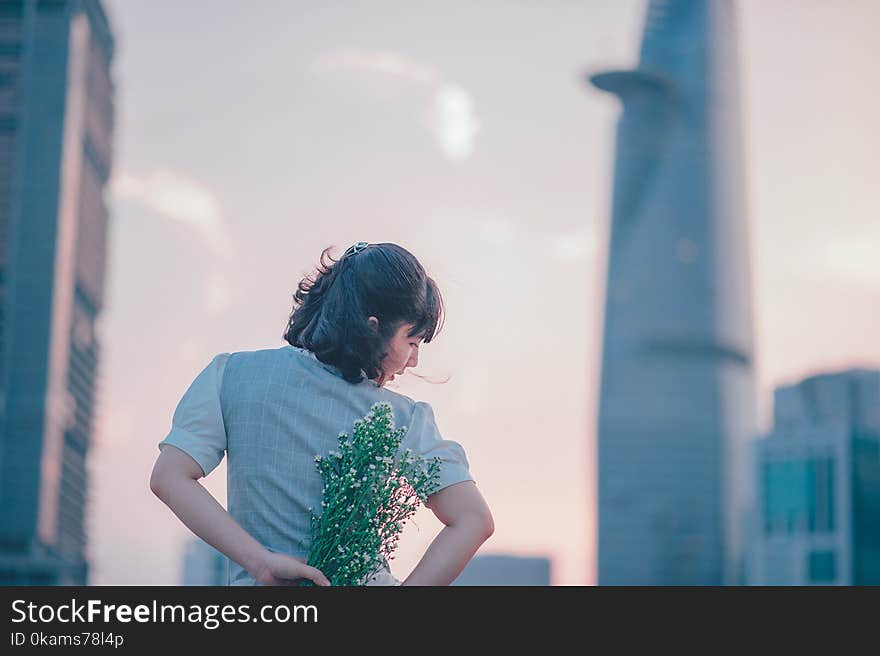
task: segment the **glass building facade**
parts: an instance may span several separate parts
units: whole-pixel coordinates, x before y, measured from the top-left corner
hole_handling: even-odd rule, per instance
[[[505,554],[477,554],[468,564],[452,584],[454,586],[549,586],[551,582],[551,561],[548,557],[534,556],[517,556]]]
[[[228,559],[221,553],[199,538],[196,537],[186,541],[182,565],[181,586],[226,586],[228,579]]]
[[[99,0],[20,0],[0,3],[0,583],[16,585],[81,585],[87,582],[85,515],[88,491],[86,460],[93,429],[99,346],[94,327],[103,303],[108,213],[103,194],[110,172],[114,117],[113,88],[110,72],[114,46],[111,28]]]
[[[774,431],[754,445],[758,492],[751,531],[747,582],[760,585],[880,585],[880,371],[851,370],[838,373],[813,376],[795,385],[779,388],[775,394]]]
[[[778,534],[789,534],[797,531],[813,533],[832,532],[834,528],[833,492],[834,486],[834,456],[830,454],[806,458],[766,462],[761,465],[761,477],[764,532],[769,535]]]
[[[750,262],[741,151],[737,40],[733,3],[726,0],[654,0],[649,3],[638,67],[634,70],[601,72],[590,77],[593,85],[620,98],[622,110],[617,129],[605,311],[598,432],[598,581],[600,585],[712,585],[743,582],[743,528],[753,488],[747,448],[756,431]]]

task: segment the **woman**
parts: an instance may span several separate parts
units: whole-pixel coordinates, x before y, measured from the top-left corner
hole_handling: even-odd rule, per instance
[[[398,245],[357,243],[338,260],[325,262],[326,248],[315,276],[303,279],[298,285],[282,348],[219,354],[195,379],[176,408],[169,433],[163,441],[151,477],[151,489],[192,531],[230,559],[230,585],[283,585],[307,578],[319,585],[330,585],[323,573],[305,564],[310,541],[309,508],[320,508],[322,481],[314,465],[314,456],[327,454],[337,443],[337,437],[381,400],[390,403],[397,424],[409,427],[401,445],[426,458],[441,458],[440,487],[425,503],[445,526],[402,585],[449,585],[494,530],[493,518],[471,475],[463,447],[440,436],[431,406],[384,388],[386,383],[418,363],[419,346],[435,337],[443,308],[438,288],[415,257]],[[228,512],[199,483],[227,454]],[[398,584],[388,571],[381,571],[369,583]]]

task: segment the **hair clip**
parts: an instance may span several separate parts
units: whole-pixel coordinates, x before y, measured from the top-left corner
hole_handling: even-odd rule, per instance
[[[361,241],[356,243],[356,244],[352,246],[346,251],[346,255],[355,255],[366,248],[369,244],[367,243],[369,242]]]

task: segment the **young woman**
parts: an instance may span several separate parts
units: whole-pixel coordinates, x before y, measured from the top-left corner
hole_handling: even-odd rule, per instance
[[[399,245],[357,243],[335,262],[323,251],[317,273],[300,281],[284,338],[288,344],[276,349],[218,354],[196,378],[178,404],[151,475],[150,488],[190,530],[230,559],[229,585],[286,585],[307,578],[319,585],[330,585],[323,573],[305,564],[310,542],[309,508],[321,508],[322,482],[313,460],[335,448],[339,432],[349,432],[355,420],[365,417],[375,402],[391,404],[396,425],[408,427],[400,448],[428,457],[441,457],[440,489],[428,497],[427,505],[445,526],[402,585],[449,585],[494,530],[493,518],[471,475],[464,450],[458,443],[441,438],[431,406],[385,388],[385,384],[418,364],[419,345],[430,342],[438,330],[443,304],[436,284],[413,255]],[[221,461],[226,454],[228,513],[200,483]],[[386,569],[370,579],[372,584],[399,584]]]

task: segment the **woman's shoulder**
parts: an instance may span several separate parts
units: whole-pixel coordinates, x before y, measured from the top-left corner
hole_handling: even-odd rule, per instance
[[[314,356],[307,351],[290,345],[285,345],[280,347],[272,347],[249,349],[234,350],[224,353],[218,354],[217,358],[224,356],[230,361],[240,365],[247,364],[263,364],[282,360],[303,362],[308,359],[308,355]]]
[[[245,384],[250,384],[257,379],[267,381],[273,378],[272,372],[287,376],[283,373],[292,363],[302,366],[308,366],[301,358],[291,355],[291,347],[282,347],[278,348],[267,348],[247,350],[234,350],[217,354],[212,361],[218,372],[218,379]]]
[[[395,423],[399,426],[405,426],[409,429],[423,430],[428,427],[437,425],[433,408],[429,402],[415,399],[411,397],[393,390],[381,389],[382,397],[378,402],[387,401],[392,408],[395,418]]]

